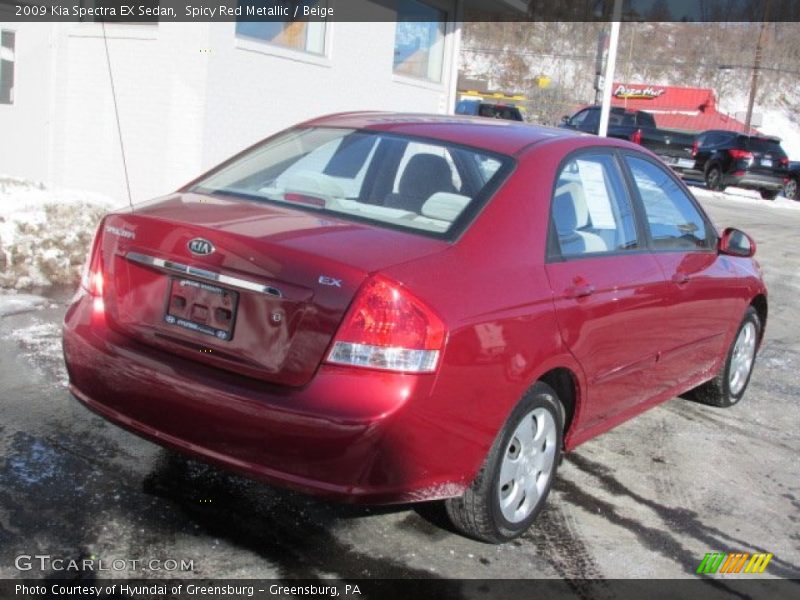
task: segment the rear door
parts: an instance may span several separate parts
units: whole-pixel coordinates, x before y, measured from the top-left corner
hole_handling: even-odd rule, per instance
[[[652,396],[652,376],[662,339],[663,299],[666,283],[657,261],[646,249],[621,172],[616,155],[611,151],[593,149],[574,154],[563,163],[554,188],[551,211],[550,236],[546,269],[554,295],[556,312],[563,340],[581,365],[588,383],[585,423],[588,427]]]
[[[634,189],[641,203],[647,227],[648,241],[668,283],[667,308],[660,323],[667,341],[658,369],[661,385],[671,389],[695,375],[709,370],[722,355],[726,332],[738,318],[735,314],[738,306],[733,294],[725,291],[727,285],[734,285],[736,275],[726,260],[721,260],[716,250],[716,233],[691,196],[668,169],[648,157],[626,153],[624,157]]]
[[[711,157],[715,152],[718,146],[729,139],[730,136],[717,132],[706,132],[697,137],[696,141],[695,162],[695,166],[693,173],[702,178],[705,172],[706,166]]]

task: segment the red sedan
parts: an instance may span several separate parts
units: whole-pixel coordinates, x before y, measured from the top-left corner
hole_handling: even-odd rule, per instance
[[[455,526],[475,538],[496,542],[516,537],[530,526],[548,494],[562,453],[655,405],[692,389],[696,398],[714,406],[733,406],[745,393],[767,317],[766,293],[750,237],[735,229],[719,233],[682,182],[652,154],[630,143],[506,121],[360,112],[309,121],[255,145],[173,194],[105,217],[98,230],[79,295],[65,316],[64,347],[72,394],[100,415],[153,441],[279,485],[343,500],[383,503],[444,499]]]

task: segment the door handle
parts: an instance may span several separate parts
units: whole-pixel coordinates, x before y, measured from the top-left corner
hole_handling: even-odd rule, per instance
[[[590,284],[583,284],[569,287],[565,291],[565,297],[571,299],[576,299],[589,296],[593,294],[595,290],[594,286]]]
[[[684,273],[680,272],[676,272],[671,278],[672,282],[681,285],[688,283],[689,279],[690,279],[688,275]]]

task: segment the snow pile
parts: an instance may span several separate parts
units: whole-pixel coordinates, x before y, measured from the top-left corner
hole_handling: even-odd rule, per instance
[[[106,197],[92,193],[61,189],[49,189],[43,184],[0,175],[0,287],[24,289],[62,284],[76,284],[97,225],[102,215],[117,204]]]
[[[67,375],[62,356],[62,333],[60,324],[34,319],[30,325],[10,332],[8,338],[19,343],[22,356],[39,366],[54,369],[60,384],[67,385]]]
[[[12,291],[0,294],[0,317],[8,316],[28,312],[47,305],[49,301],[44,297],[28,294],[19,294]]]

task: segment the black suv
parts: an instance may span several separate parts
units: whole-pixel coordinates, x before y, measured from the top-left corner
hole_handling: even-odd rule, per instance
[[[780,193],[784,186],[788,171],[789,161],[777,138],[760,136],[750,136],[736,132],[720,130],[711,130],[698,135],[695,141],[692,152],[695,163],[693,167],[681,171],[685,179],[703,179],[709,189],[721,191],[730,186],[758,190],[762,198],[772,200]]]

